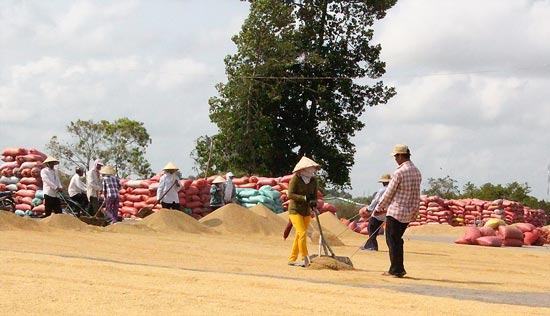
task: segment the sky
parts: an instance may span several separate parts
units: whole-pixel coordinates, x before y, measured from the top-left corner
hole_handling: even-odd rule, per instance
[[[393,144],[404,143],[411,148],[413,161],[422,171],[425,186],[428,178],[451,176],[462,185],[468,181],[478,185],[488,182],[505,184],[513,181],[528,182],[534,196],[548,200],[547,183],[550,161],[550,0],[399,0],[383,20],[376,22],[374,41],[382,45],[382,60],[387,63],[387,73],[381,78],[398,91],[388,104],[367,109],[361,119],[367,126],[352,139],[357,146],[356,161],[351,173],[353,196],[372,194],[378,188],[377,177],[395,170],[396,164],[390,154]],[[230,36],[237,34],[248,12],[247,3],[236,0],[204,0],[32,1],[0,0],[0,148],[11,146],[42,148],[54,134],[66,140],[65,126],[75,119],[112,120],[125,117],[144,122],[153,142],[146,153],[154,170],[159,170],[169,161],[176,163],[185,175],[193,173],[190,155],[197,137],[216,133],[216,127],[208,119],[208,99],[216,95],[215,84],[226,81],[223,58],[236,50]]]

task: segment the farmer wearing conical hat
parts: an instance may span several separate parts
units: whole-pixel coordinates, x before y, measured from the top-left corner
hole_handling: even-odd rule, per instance
[[[224,192],[223,191],[223,186],[225,182],[224,178],[220,176],[217,176],[212,182],[212,184],[210,190],[210,207],[212,211],[213,211],[219,208],[224,205],[223,196]]]
[[[47,157],[43,162],[46,167],[41,170],[40,175],[43,182],[43,188],[45,204],[45,217],[50,216],[52,212],[57,214],[61,212],[61,203],[59,197],[59,192],[62,192],[62,186],[57,169],[54,167],[60,163],[56,158],[51,157]]]
[[[171,162],[169,162],[163,169],[164,173],[161,177],[159,182],[159,186],[157,190],[157,199],[161,204],[163,208],[177,210],[181,210],[181,206],[179,202],[179,198],[178,193],[182,187],[179,180],[180,180],[177,171],[180,169]]]
[[[392,276],[402,278],[406,273],[403,262],[404,258],[403,255],[404,251],[403,246],[404,242],[402,237],[410,222],[414,220],[418,213],[420,198],[420,188],[422,177],[418,168],[414,165],[410,159],[411,153],[407,145],[398,144],[393,147],[392,155],[398,165],[396,170],[393,174],[389,184],[380,202],[375,208],[374,215],[386,213],[386,229],[385,233],[390,257],[390,268],[384,275]]]
[[[121,188],[120,182],[113,167],[107,165],[103,167],[99,171],[102,176],[102,185],[103,193],[105,200],[105,215],[108,220],[110,220],[111,224],[118,222],[119,196],[119,192]]]
[[[293,171],[294,174],[290,181],[288,191],[289,206],[288,207],[289,218],[293,226],[296,230],[295,238],[293,244],[291,254],[288,260],[289,265],[308,266],[309,262],[307,243],[307,229],[311,219],[311,213],[317,205],[317,194],[318,186],[316,177],[316,173],[320,166],[312,160],[304,156],[295,167]],[[299,254],[303,261],[297,262]]]
[[[381,225],[385,222],[385,214],[377,214],[375,215],[371,214],[369,220],[368,227],[369,237],[365,243],[361,248],[363,250],[378,251],[377,235]],[[382,198],[383,195],[391,179],[391,175],[387,174],[383,174],[380,178],[378,182],[382,183],[382,187],[378,190],[370,204],[365,210],[372,213]]]

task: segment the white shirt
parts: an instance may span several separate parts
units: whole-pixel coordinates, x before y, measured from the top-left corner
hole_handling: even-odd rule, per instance
[[[62,187],[59,176],[57,170],[51,169],[47,167],[42,169],[40,174],[43,182],[43,192],[47,195],[53,197],[57,197],[58,195],[57,189]]]
[[[86,186],[82,181],[79,175],[75,174],[71,179],[69,184],[68,191],[70,197],[72,197],[78,194],[86,192],[87,190]]]
[[[179,179],[176,174],[166,173],[160,177],[159,186],[157,190],[157,200],[166,203],[179,203],[179,199],[178,192],[181,188],[181,184],[179,183]],[[165,193],[167,194],[161,200],[161,196]],[[177,181],[175,185],[172,184]]]
[[[97,197],[99,196],[99,192],[102,191],[102,181],[98,171],[95,170],[95,169],[91,169],[93,170],[89,170],[86,174],[87,188],[87,194],[88,198],[93,197]]]
[[[371,203],[368,207],[367,209],[371,212],[373,212],[379,203],[383,196],[386,190],[386,186],[382,186],[376,194]],[[387,214],[384,213],[380,214],[376,214],[372,215],[372,216],[380,221],[385,221],[386,219],[386,215]]]

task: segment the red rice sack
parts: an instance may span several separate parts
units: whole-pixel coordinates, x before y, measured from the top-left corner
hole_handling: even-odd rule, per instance
[[[191,209],[195,208],[199,208],[203,207],[203,201],[202,203],[199,199],[199,201],[193,201],[187,202],[185,206],[188,208],[192,208]]]
[[[481,246],[500,247],[502,246],[503,242],[499,237],[495,236],[484,236],[486,237],[481,237],[476,240],[476,243]]]
[[[25,155],[29,152],[26,149],[22,148],[6,148],[2,151],[2,155],[5,156],[12,156]]]
[[[136,208],[132,207],[123,206],[120,210],[121,213],[126,214],[136,215],[138,211]]]
[[[533,224],[529,223],[517,223],[512,226],[514,226],[521,230],[523,233],[532,231],[536,228]]]
[[[482,227],[479,229],[483,237],[488,236],[496,236],[496,231],[490,227]]]
[[[44,161],[47,157],[47,155],[34,148],[30,148],[28,151],[28,154],[32,154],[40,157],[40,161]]]
[[[29,197],[34,198],[35,194],[35,191],[29,190],[20,190],[16,192],[16,195],[22,197]]]
[[[137,202],[141,202],[147,199],[145,198],[144,200],[142,195],[137,195],[129,194],[125,195],[125,201]]]
[[[463,238],[469,241],[471,245],[472,244],[475,245],[478,238],[482,237],[482,235],[479,229],[475,227],[468,227],[466,230],[466,231]]]
[[[27,204],[17,204],[16,206],[16,210],[20,210],[25,211],[30,210],[32,209],[31,205]]]
[[[499,226],[498,231],[499,229],[499,234],[502,239],[512,239],[523,240],[523,235],[522,231],[518,228],[514,226]]]
[[[504,245],[502,246],[513,247],[522,247],[523,245],[523,239],[504,239],[502,244]]]
[[[33,208],[32,207],[32,211],[38,213],[44,213],[45,211],[45,206],[46,205],[42,204],[37,206]]]
[[[462,244],[471,245],[472,243],[468,240],[463,237],[460,238],[456,240],[455,241],[456,244]]]
[[[150,192],[148,188],[136,188],[131,192],[135,195],[143,195],[150,196]]]
[[[536,229],[532,231],[528,231],[524,233],[524,237],[523,242],[525,245],[532,245],[536,244],[539,239],[540,235],[539,231],[540,230]]]

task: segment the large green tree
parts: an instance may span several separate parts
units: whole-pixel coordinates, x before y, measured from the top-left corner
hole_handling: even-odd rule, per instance
[[[79,120],[69,123],[66,129],[68,136],[68,140],[61,140],[56,136],[52,137],[46,147],[50,153],[60,159],[63,166],[70,169],[76,166],[87,168],[94,159],[99,158],[103,159],[106,164],[110,164],[117,170],[117,174],[122,177],[133,175],[140,177],[148,177],[152,173],[150,165],[145,157],[146,149],[152,141],[143,123],[126,118],[122,118],[111,122],[104,120],[99,121],[87,120]]]
[[[193,156],[198,166],[204,168],[209,155],[209,142],[213,139],[212,162],[213,171],[231,170],[242,173],[257,173],[265,175],[278,175],[289,173],[302,155],[310,156],[321,164],[329,183],[347,186],[350,182],[349,172],[354,162],[355,145],[350,140],[365,124],[359,119],[367,107],[384,103],[395,94],[394,89],[386,86],[379,79],[385,72],[385,63],[380,60],[381,45],[371,43],[373,35],[373,22],[382,18],[395,1],[341,1],[319,0],[288,1],[276,0],[250,0],[250,11],[239,34],[233,37],[238,52],[225,58],[228,81],[217,85],[218,95],[210,99],[210,119],[220,128],[217,135],[198,139]]]

